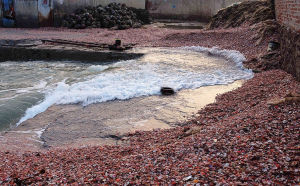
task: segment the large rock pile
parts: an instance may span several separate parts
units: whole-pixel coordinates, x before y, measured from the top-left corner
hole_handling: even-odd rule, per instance
[[[65,16],[62,25],[64,27],[72,28],[76,29],[93,28],[110,28],[119,29],[138,28],[145,24],[149,24],[151,21],[150,15],[147,10],[136,9],[127,7],[125,4],[115,3],[111,3],[104,7],[100,5],[96,7],[88,7],[77,9],[74,13]]]
[[[209,29],[220,28],[238,27],[244,23],[248,22],[251,26],[252,25],[268,20],[273,19],[275,19],[275,16],[274,9],[271,2],[269,1],[246,1],[239,4],[235,4],[227,8],[221,10],[214,16],[212,18],[208,26]]]

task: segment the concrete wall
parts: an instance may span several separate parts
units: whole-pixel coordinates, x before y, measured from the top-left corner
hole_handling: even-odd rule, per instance
[[[147,0],[147,4],[146,7],[155,18],[163,18],[186,19],[198,19],[207,20],[221,9],[229,6],[235,3],[244,1],[246,0]]]
[[[54,25],[59,26],[61,18],[66,14],[72,13],[76,9],[81,7],[102,5],[106,5],[113,2],[120,3],[124,3],[131,7],[140,8],[145,8],[145,0],[53,0],[53,4],[50,9],[54,8],[54,11],[50,10],[47,14],[47,16],[45,16],[41,13],[46,12],[41,9],[39,14],[38,7],[38,2],[42,2],[39,0],[14,0],[14,6],[16,14],[16,23],[17,27],[28,27],[49,26],[53,25],[51,21],[52,17],[54,18]],[[2,23],[2,8],[0,8],[0,27]],[[0,5],[1,7],[2,0],[0,0]]]
[[[275,0],[275,4],[276,16],[277,20],[282,24],[287,26],[299,32],[300,32],[300,0]]]
[[[14,3],[15,12],[16,16],[16,23],[17,27],[37,27],[39,26],[38,17],[38,4],[37,0],[15,0]]]
[[[3,15],[2,10],[2,1],[0,0],[0,26],[2,26],[2,19]]]
[[[144,9],[145,7],[145,0],[54,0],[54,16],[55,24],[56,26],[60,25],[60,21],[62,17],[66,14],[70,14],[71,13],[78,8],[89,6],[93,6],[102,5],[104,6],[110,3],[116,2],[117,3],[124,3],[128,6],[137,8],[141,8]]]

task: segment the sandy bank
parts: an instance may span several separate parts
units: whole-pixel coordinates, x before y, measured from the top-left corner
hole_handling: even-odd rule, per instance
[[[62,148],[102,145],[126,144],[127,142],[119,139],[129,132],[133,132],[138,130],[149,131],[159,128],[166,129],[180,125],[206,105],[215,101],[216,95],[224,93],[240,87],[243,81],[238,81],[228,85],[222,85],[203,87],[193,90],[184,90],[177,93],[176,95],[168,97],[162,96],[155,96],[136,98],[124,101],[116,101],[94,104],[84,107],[80,105],[55,105],[35,117],[24,122],[18,127],[7,132],[3,132],[0,139],[0,151],[14,151],[18,152],[31,151],[43,151],[50,148],[64,147]]]

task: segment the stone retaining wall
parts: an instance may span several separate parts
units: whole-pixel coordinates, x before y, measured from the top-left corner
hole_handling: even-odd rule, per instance
[[[293,30],[287,27],[283,26],[282,27],[280,31],[281,39],[280,37],[281,49],[281,57],[282,55],[281,64],[281,68],[295,76],[298,81],[300,81],[300,33]]]
[[[299,32],[300,32],[300,0],[275,0],[275,4],[276,14],[277,19],[280,23],[285,25]]]
[[[282,57],[281,62],[281,67],[286,71],[294,75],[299,82],[300,80],[300,0],[275,0],[275,4],[276,20],[283,26],[280,30],[281,56]]]

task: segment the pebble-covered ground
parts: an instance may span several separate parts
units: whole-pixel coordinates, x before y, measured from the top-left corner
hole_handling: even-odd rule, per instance
[[[300,84],[290,75],[280,70],[273,70],[255,74],[254,78],[248,81],[240,88],[217,97],[217,101],[200,111],[198,116],[179,127],[171,129],[146,132],[141,131],[128,135],[127,145],[117,146],[88,147],[76,149],[51,149],[46,152],[37,152],[17,153],[6,151],[0,152],[0,185],[11,184],[86,184],[145,185],[154,184],[197,184],[220,185],[224,184],[235,185],[295,185],[299,184],[299,149],[300,103],[296,101],[288,101],[277,104],[269,104],[270,102],[275,103],[274,99],[283,98],[291,93],[300,94]],[[248,59],[264,51],[265,43],[256,47],[250,38],[252,31],[242,27],[235,29],[208,31],[182,30],[172,30],[168,31],[158,28],[141,29],[117,32],[104,30],[104,33],[115,33],[110,39],[99,37],[92,38],[100,42],[109,41],[117,35],[128,39],[127,43],[135,41],[142,46],[183,46],[188,45],[213,46],[217,45],[223,48],[239,50],[245,54]],[[52,31],[40,30],[32,30],[28,37],[45,37],[43,33]],[[83,40],[96,33],[89,31],[82,31],[83,37],[78,39]],[[62,35],[70,35],[71,30],[67,32]],[[133,36],[138,33],[145,37]],[[9,37],[1,34],[1,38]]]
[[[251,39],[254,34],[255,36],[255,31],[246,26],[236,28],[208,30],[190,29],[172,29],[156,27],[155,25],[149,25],[143,28],[123,30],[95,29],[76,30],[63,28],[47,28],[31,29],[9,28],[0,28],[0,39],[10,39],[14,40],[25,39],[64,39],[74,41],[78,41],[113,44],[116,39],[121,39],[124,44],[135,44],[139,46],[176,47],[185,46],[197,46],[212,47],[216,46],[221,48],[240,51],[249,59],[250,59],[265,51],[267,46],[267,40],[262,42],[259,46],[255,45],[256,40]]]
[[[299,144],[300,104],[296,102],[285,102],[278,105],[269,105],[268,102],[277,98],[283,98],[291,92],[296,92],[300,90],[300,84],[285,72],[278,70],[273,70],[258,74],[252,79],[246,82],[241,88],[217,97],[217,102],[208,106],[199,112],[199,115],[186,126],[165,130],[158,130],[147,132],[137,132],[128,136],[132,136],[126,146],[107,146],[76,149],[52,150],[45,152],[18,154],[7,152],[0,153],[0,184],[38,184],[43,183],[52,184],[89,183],[94,184],[99,183],[123,185],[150,184],[166,183],[171,184],[182,184],[186,183],[197,184],[231,184],[246,185],[251,184],[294,185],[299,183]]]

